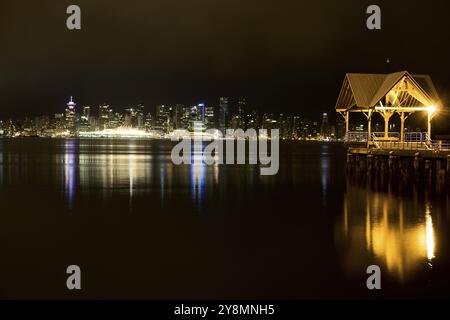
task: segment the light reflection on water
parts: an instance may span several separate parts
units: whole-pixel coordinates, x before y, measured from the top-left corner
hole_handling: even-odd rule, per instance
[[[70,209],[72,208],[73,204],[75,189],[75,170],[76,162],[75,164],[76,153],[76,149],[75,151],[76,144],[74,140],[67,140],[65,144],[64,165],[64,189],[66,193],[68,204]]]
[[[205,165],[201,154],[194,154],[192,158],[192,165],[174,166],[170,157],[170,148],[162,147],[153,148],[147,144],[132,143],[116,141],[109,144],[97,144],[93,141],[66,140],[64,144],[63,152],[55,155],[55,162],[62,164],[62,188],[65,194],[69,208],[73,205],[76,190],[83,192],[100,191],[106,196],[113,193],[127,193],[130,199],[130,212],[132,208],[133,197],[139,194],[153,193],[156,189],[160,194],[161,202],[172,193],[174,186],[174,178],[177,185],[186,186],[189,191],[193,205],[201,208],[204,201],[206,186],[211,186],[219,183],[219,164]]]
[[[330,171],[330,163],[329,165],[330,158],[328,152],[328,147],[327,143],[322,145],[321,156],[321,163],[320,161],[321,167],[321,178],[322,192],[324,201],[325,201],[327,197],[328,187],[331,172]]]
[[[421,201],[417,199],[417,195],[412,199],[392,192],[377,191],[355,185],[349,180],[347,184],[347,190],[344,196],[343,213],[336,223],[336,242],[343,266],[346,272],[351,275],[360,275],[370,264],[377,264],[391,276],[398,281],[403,283],[413,278],[416,273],[425,272],[433,267],[434,260],[439,257],[439,247],[436,242],[437,236],[437,228],[434,221],[441,212],[432,208],[430,201],[427,197]]]
[[[432,286],[436,295],[448,295],[448,268],[450,261],[447,251],[449,199],[442,201],[426,189],[399,182],[375,188],[367,181],[362,184],[348,179],[345,170],[345,150],[343,145],[312,142],[281,142],[280,171],[276,176],[261,176],[259,165],[206,165],[201,162],[177,166],[172,164],[170,154],[172,145],[171,141],[23,139],[0,140],[0,236],[14,240],[2,241],[1,249],[10,265],[1,267],[2,274],[10,274],[19,265],[51,268],[54,264],[72,263],[72,257],[61,256],[61,252],[83,252],[82,263],[102,266],[102,270],[110,270],[109,280],[119,274],[137,277],[105,297],[120,297],[120,292],[134,292],[136,283],[142,284],[141,298],[160,297],[160,289],[171,283],[171,290],[175,290],[189,278],[196,279],[169,297],[174,298],[196,289],[197,298],[209,290],[212,278],[224,280],[219,291],[224,294],[246,290],[246,297],[254,297],[260,292],[266,292],[269,298],[358,297],[367,292],[365,285],[367,265],[378,263],[391,282],[383,282],[383,297],[390,289],[407,288],[402,292],[416,296]],[[26,255],[22,254],[21,241],[46,249],[48,259],[34,260],[34,247],[30,247]],[[6,286],[12,291],[18,285],[16,280]],[[190,252],[198,252],[197,259],[190,259]],[[204,291],[197,283],[203,277]],[[42,288],[40,284],[32,283],[32,288]],[[279,288],[278,294],[272,295],[273,288]],[[262,290],[261,283],[267,283],[266,290]],[[38,236],[28,230],[39,230]],[[18,247],[23,260],[17,257]],[[142,281],[142,274],[150,276]]]

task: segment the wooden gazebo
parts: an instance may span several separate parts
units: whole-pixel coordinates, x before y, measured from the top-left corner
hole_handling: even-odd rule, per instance
[[[429,75],[412,75],[405,71],[387,74],[370,74],[350,73],[346,74],[336,105],[336,111],[344,116],[346,124],[346,133],[349,133],[349,116],[351,112],[358,112],[362,113],[366,116],[368,123],[367,141],[370,143],[371,139],[371,120],[374,113],[379,113],[384,119],[384,135],[377,137],[378,140],[389,141],[389,121],[392,115],[396,113],[400,115],[401,124],[400,135],[400,142],[404,142],[404,126],[406,118],[411,114],[418,111],[427,112],[428,116],[427,135],[427,139],[431,140],[431,120],[441,106],[439,97]]]

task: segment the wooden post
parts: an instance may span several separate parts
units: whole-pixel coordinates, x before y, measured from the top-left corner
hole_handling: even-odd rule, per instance
[[[368,121],[368,133],[367,144],[368,148],[370,147],[371,137],[371,120],[372,112],[374,111],[369,110],[368,113],[368,117],[367,115]]]
[[[391,173],[394,173],[396,171],[397,163],[397,156],[395,156],[393,151],[390,151],[389,155],[388,164],[389,169]]]
[[[432,164],[431,160],[427,159],[426,161],[425,159],[425,176],[427,180],[431,180],[432,168]]]
[[[373,163],[373,156],[372,154],[368,154],[367,157],[367,173],[370,174],[372,173]]]
[[[403,143],[404,141],[404,127],[405,117],[404,112],[401,112],[401,121],[400,138],[400,142]]]
[[[436,160],[435,158],[436,168],[436,178],[439,179],[441,172],[441,159],[437,158]]]
[[[391,115],[392,117],[392,112],[389,112],[385,110],[383,113],[383,117],[385,122],[384,133],[384,138],[387,139],[388,139],[389,129],[389,122]]]
[[[429,110],[428,112],[427,129],[427,133],[428,137],[427,138],[427,142],[430,143],[431,141],[431,125],[432,115],[432,111]]]
[[[353,156],[351,152],[350,151],[349,149],[347,152],[347,165],[350,166],[352,165]]]
[[[415,153],[413,165],[414,169],[415,177],[418,178],[420,177],[420,167],[421,162],[420,153],[418,152],[416,153]]]
[[[345,113],[346,129],[346,134],[348,134],[349,130],[349,111],[346,111]]]
[[[439,191],[443,189],[445,185],[446,172],[444,168],[443,167],[443,160],[438,158],[434,161],[436,161],[436,182],[437,186],[439,189]]]
[[[449,179],[450,175],[450,155],[447,155],[446,171],[447,176]]]

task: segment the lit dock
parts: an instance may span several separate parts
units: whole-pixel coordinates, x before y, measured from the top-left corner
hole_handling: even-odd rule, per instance
[[[419,176],[424,172],[427,177],[434,171],[436,175],[450,177],[450,141],[432,141],[431,136],[432,121],[442,108],[441,103],[433,83],[429,75],[412,75],[406,71],[387,74],[368,74],[350,73],[345,76],[336,105],[336,111],[344,117],[346,132],[345,141],[348,146],[347,161],[351,167],[363,168],[368,172],[377,172],[386,173],[386,169],[393,174],[399,171],[406,175],[413,169],[415,176]],[[427,123],[426,132],[405,132],[405,122],[410,115],[417,112],[426,113]],[[351,113],[359,113],[364,115],[367,120],[367,132],[352,132],[349,125]],[[384,132],[372,132],[372,118],[376,115],[381,116],[384,121]],[[397,114],[400,118],[400,132],[389,132],[389,120]]]

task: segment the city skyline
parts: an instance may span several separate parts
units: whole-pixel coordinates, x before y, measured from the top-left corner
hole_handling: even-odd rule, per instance
[[[0,63],[2,74],[0,78],[0,109],[3,117],[23,116],[35,113],[56,113],[71,93],[77,96],[78,101],[89,101],[91,105],[98,105],[106,101],[124,107],[131,101],[141,102],[147,106],[155,106],[162,103],[173,104],[183,101],[193,103],[198,100],[208,103],[221,96],[245,96],[263,111],[269,111],[276,107],[279,113],[299,113],[311,118],[325,111],[332,115],[341,79],[346,72],[382,73],[397,70],[409,70],[414,74],[426,73],[432,76],[446,106],[450,85],[445,67],[450,47],[435,30],[447,30],[449,23],[441,4],[431,5],[423,15],[423,6],[404,1],[393,2],[381,1],[377,4],[383,8],[383,29],[366,33],[366,4],[348,2],[330,10],[325,2],[301,3],[290,1],[277,2],[270,0],[263,3],[235,1],[213,4],[204,0],[197,0],[193,6],[185,4],[172,5],[164,1],[156,0],[151,2],[135,0],[125,3],[94,3],[84,0],[77,3],[83,9],[83,28],[75,32],[68,30],[65,25],[67,3],[46,0],[36,4],[29,4],[26,11],[13,1],[0,4],[0,17],[3,24],[0,40],[4,55]],[[427,50],[421,50],[421,59],[405,53],[411,51],[411,45],[425,33],[427,40]],[[402,32],[401,42],[394,30],[402,30],[407,27],[409,32]],[[407,6],[408,16],[395,14]]]
[[[338,120],[337,125],[331,125],[328,121],[328,113],[322,113],[320,122],[298,115],[291,115],[273,112],[262,112],[248,104],[247,99],[243,97],[236,98],[220,97],[216,105],[208,105],[202,102],[195,105],[181,104],[170,105],[164,104],[147,109],[142,102],[121,110],[115,109],[106,103],[95,107],[77,104],[73,96],[70,96],[64,111],[49,115],[43,115],[32,117],[0,119],[0,135],[11,137],[18,136],[61,137],[78,136],[80,133],[123,128],[132,128],[154,133],[157,136],[162,136],[178,130],[192,131],[201,124],[202,130],[212,129],[224,132],[228,129],[280,129],[282,139],[300,139],[321,137],[326,139],[343,137],[343,122]]]
[[[162,104],[154,106],[146,106],[142,103],[130,104],[126,107],[118,108],[106,103],[95,106],[77,103],[72,95],[64,108],[53,114],[28,115],[23,117],[0,117],[0,136],[31,136],[52,137],[59,136],[63,137],[76,136],[81,132],[86,132],[122,128],[132,128],[154,133],[157,136],[161,137],[176,130],[184,130],[192,132],[196,121],[202,123],[203,129],[215,129],[223,132],[227,129],[267,129],[276,128],[280,130],[282,139],[303,140],[308,139],[343,140],[345,132],[345,119],[336,113],[319,112],[313,117],[297,113],[265,112],[256,107],[244,97],[219,97],[216,103],[210,104],[202,102],[195,104]],[[350,130],[363,132],[367,125],[362,117],[355,117],[350,126]],[[405,129],[411,131],[423,131],[423,119],[418,117],[409,122]],[[380,118],[373,121],[373,129],[379,132],[383,131],[383,123]],[[399,120],[394,117],[389,130],[394,131],[399,129]]]

